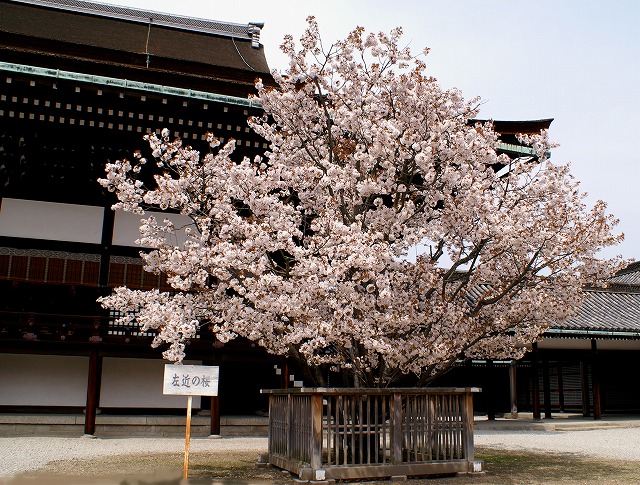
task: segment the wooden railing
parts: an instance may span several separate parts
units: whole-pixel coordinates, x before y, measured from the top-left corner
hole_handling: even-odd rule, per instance
[[[89,342],[103,336],[106,332],[108,321],[105,317],[97,316],[50,314],[31,312],[22,312],[0,311],[0,339],[7,340],[45,341],[74,342]]]
[[[113,317],[101,315],[76,315],[29,312],[0,311],[0,341],[14,341],[57,342],[61,344],[76,343],[84,343],[135,344],[149,346],[153,338],[153,332],[143,332],[138,324],[133,323],[128,325],[115,324]],[[210,331],[203,329],[191,343],[195,346],[202,341],[208,342],[209,348],[213,339]]]
[[[316,388],[262,391],[270,395],[269,414],[269,463],[290,471],[305,480],[344,479],[386,477],[397,475],[422,475],[480,471],[481,463],[474,461],[472,393],[480,391],[476,388],[329,389]]]

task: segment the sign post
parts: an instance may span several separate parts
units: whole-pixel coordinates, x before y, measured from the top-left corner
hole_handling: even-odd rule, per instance
[[[163,387],[163,394],[168,395],[184,395],[188,396],[187,405],[185,451],[183,474],[183,479],[188,478],[188,470],[190,439],[190,434],[192,407],[192,395],[204,396],[217,396],[218,392],[219,370],[219,366],[185,365],[165,364]]]

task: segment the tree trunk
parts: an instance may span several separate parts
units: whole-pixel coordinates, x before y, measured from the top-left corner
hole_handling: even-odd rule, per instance
[[[323,387],[326,385],[325,380],[318,366],[313,366],[309,365],[305,358],[299,353],[298,349],[291,344],[289,354],[290,356],[295,362],[302,372],[305,380],[309,383],[309,387]]]

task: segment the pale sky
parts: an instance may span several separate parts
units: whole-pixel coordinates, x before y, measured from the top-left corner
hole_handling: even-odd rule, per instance
[[[640,140],[634,120],[640,111],[640,2],[633,0],[548,0],[526,1],[500,0],[388,0],[363,1],[312,0],[306,1],[284,0],[245,1],[241,0],[100,0],[101,2],[195,17],[246,24],[253,21],[265,23],[261,38],[271,68],[284,69],[287,62],[277,49],[286,33],[298,39],[305,26],[305,19],[309,14],[317,17],[325,44],[342,37],[359,24],[369,31],[386,31],[399,26],[404,29],[404,38],[416,55],[426,46],[432,49],[426,60],[431,73],[445,87],[458,87],[468,99],[479,95],[484,101],[480,117],[507,120],[554,118],[550,132],[551,138],[562,145],[553,151],[552,160],[571,163],[573,173],[589,196],[590,204],[600,198],[608,203],[610,212],[620,219],[618,230],[625,233],[626,239],[619,247],[604,252],[605,257],[620,254],[626,258],[640,258],[640,207],[635,197],[640,189],[640,153],[633,148]]]

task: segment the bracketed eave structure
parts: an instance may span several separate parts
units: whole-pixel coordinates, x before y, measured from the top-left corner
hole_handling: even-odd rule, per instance
[[[189,18],[147,11],[74,0],[3,0],[0,4],[0,43],[3,48],[3,61],[115,78],[154,83],[244,97],[253,92],[255,78],[270,78],[269,69],[259,37],[262,24],[256,23],[243,25]]]

